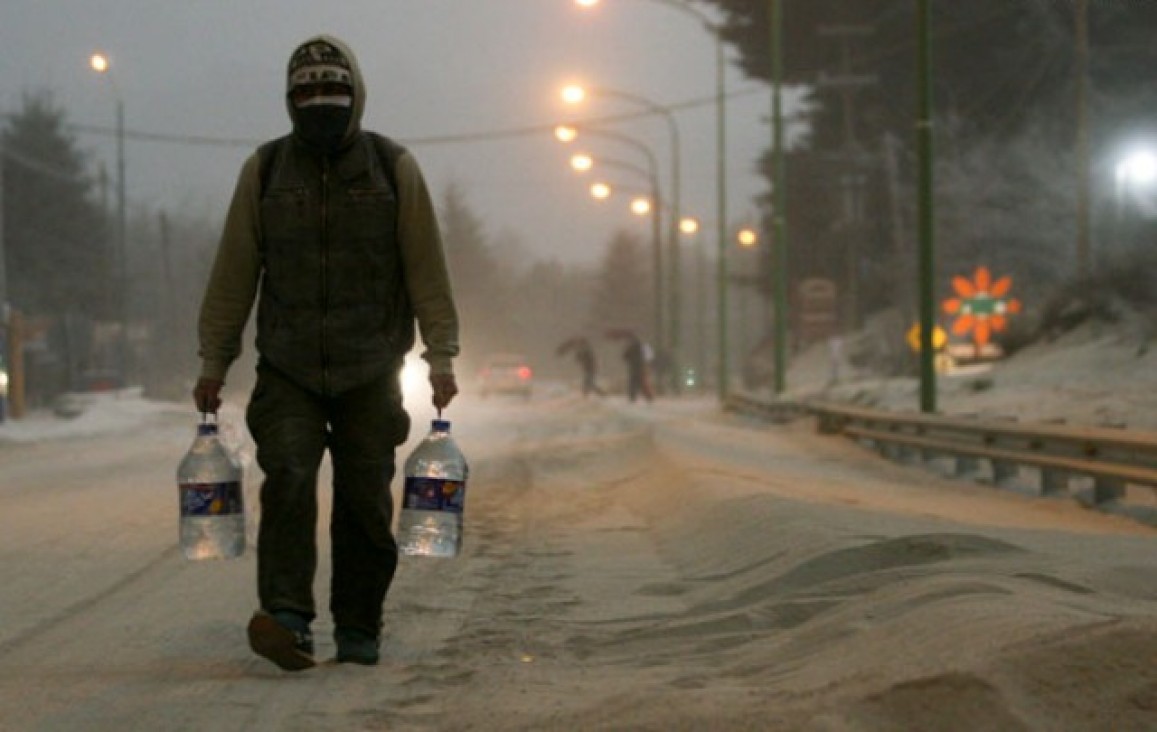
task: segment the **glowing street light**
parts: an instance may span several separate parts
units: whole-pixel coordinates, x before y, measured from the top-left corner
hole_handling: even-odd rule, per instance
[[[679,225],[680,230],[683,234],[692,235],[696,234],[700,230],[700,225],[698,220],[692,217],[685,217],[680,220]]]
[[[573,169],[579,172],[586,172],[590,170],[594,167],[594,160],[589,154],[581,153],[576,153],[570,159],[570,164]]]
[[[564,102],[568,104],[575,104],[582,103],[586,97],[586,91],[583,86],[576,84],[572,84],[564,87],[561,91],[561,97]]]
[[[1147,150],[1142,150],[1133,153],[1119,162],[1115,170],[1116,178],[1119,184],[1126,185],[1148,186],[1157,180],[1157,155]]]
[[[652,205],[649,199],[642,197],[637,197],[632,200],[630,204],[631,211],[636,215],[643,216],[652,212]]]
[[[1146,149],[1137,149],[1120,159],[1115,168],[1115,206],[1116,210],[1115,223],[1117,243],[1118,248],[1126,246],[1126,242],[1136,241],[1136,231],[1127,236],[1126,219],[1126,212],[1128,204],[1145,219],[1157,215],[1157,209],[1151,195],[1157,183],[1157,155]]]
[[[590,187],[590,192],[593,197],[599,200],[605,200],[611,195],[612,191],[611,187],[607,184],[603,182],[595,182]]]
[[[758,242],[758,236],[755,231],[749,228],[743,228],[737,234],[737,242],[744,248],[749,249],[754,247]]]
[[[578,136],[578,129],[573,126],[560,124],[555,127],[554,132],[555,136],[560,142],[567,143],[573,142]]]

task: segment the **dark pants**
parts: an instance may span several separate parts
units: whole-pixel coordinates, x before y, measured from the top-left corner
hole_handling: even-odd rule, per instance
[[[582,378],[582,393],[584,397],[591,394],[604,395],[603,391],[597,384],[594,370],[584,370]]]
[[[407,439],[410,419],[403,409],[396,372],[332,398],[304,390],[267,365],[259,365],[257,381],[247,411],[247,424],[257,446],[256,460],[266,476],[260,493],[261,517],[258,538],[258,593],[261,606],[266,611],[292,610],[312,618],[316,616],[312,588],[317,565],[316,535],[318,511],[317,478],[324,451],[328,448],[333,468],[333,504],[330,528],[332,548],[332,575],[330,606],[335,626],[358,629],[376,636],[380,633],[383,602],[397,566],[397,547],[391,528],[394,507],[389,486],[395,471],[395,448]]]

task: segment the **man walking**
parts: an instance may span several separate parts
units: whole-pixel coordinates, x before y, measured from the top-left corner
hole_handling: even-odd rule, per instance
[[[403,358],[413,345],[415,318],[424,344],[434,404],[440,411],[458,392],[451,361],[458,353],[458,319],[435,212],[420,169],[410,153],[389,139],[361,129],[366,91],[356,59],[343,41],[320,35],[299,46],[289,58],[286,101],[293,132],[260,147],[242,166],[201,308],[199,325],[201,372],[192,396],[201,412],[216,412],[228,368],[240,353],[242,331],[257,300],[257,380],[245,415],[264,475],[257,549],[259,609],[247,630],[251,649],[284,669],[301,670],[314,665],[311,623],[316,615],[312,587],[316,570],[317,476],[324,452],[329,449],[333,472],[331,612],[334,620],[337,661],[372,665],[378,662],[384,600],[397,566],[390,482],[395,472],[395,448],[406,440],[410,425],[398,384]]]

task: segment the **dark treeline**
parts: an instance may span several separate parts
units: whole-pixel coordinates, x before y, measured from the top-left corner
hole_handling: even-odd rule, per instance
[[[26,335],[25,365],[29,406],[49,406],[60,393],[126,384],[142,384],[151,397],[185,399],[198,369],[196,330],[198,308],[223,222],[223,214],[210,220],[182,211],[147,210],[129,200],[123,263],[120,256],[115,194],[106,172],[89,159],[69,133],[66,114],[47,91],[25,94],[21,110],[7,115],[0,133],[3,244],[8,304],[23,315]],[[611,242],[591,242],[607,250],[605,261],[584,267],[531,258],[513,233],[488,233],[486,223],[469,205],[468,191],[453,183],[439,196],[439,212],[462,320],[463,352],[459,364],[461,382],[469,389],[475,369],[489,352],[524,352],[540,373],[568,378],[577,372],[571,362],[555,354],[556,346],[574,335],[587,335],[611,359],[618,344],[603,337],[609,328],[639,328],[649,322],[646,308],[650,298],[642,240],[623,232]],[[229,389],[247,389],[252,380],[252,334],[245,337],[242,361],[231,370]],[[220,185],[232,186],[234,171],[228,171]],[[122,330],[122,311],[129,326]]]
[[[1151,81],[1157,58],[1157,2],[1088,2],[1087,18],[1078,18],[1073,0],[970,0],[966,2],[931,2],[938,298],[946,296],[952,275],[966,275],[980,264],[1014,277],[1016,290],[1029,307],[1039,306],[1062,281],[1077,275],[1078,127],[1078,23],[1086,22],[1093,268],[1106,266],[1114,256],[1152,240],[1152,221],[1136,214],[1122,222],[1113,171],[1127,146],[1152,135],[1157,88]],[[909,322],[914,308],[917,32],[915,0],[781,0],[784,82],[808,89],[807,137],[787,154],[786,210],[789,230],[789,270],[792,281],[815,276],[832,278],[839,288],[844,327],[855,327],[877,309],[893,307]],[[738,65],[752,78],[771,81],[769,0],[696,0],[722,13],[724,37],[739,50]],[[772,158],[769,150],[759,164],[772,187]],[[761,203],[770,232],[771,193]]]

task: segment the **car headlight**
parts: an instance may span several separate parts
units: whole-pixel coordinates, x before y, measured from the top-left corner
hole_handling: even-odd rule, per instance
[[[424,396],[428,396],[429,390],[427,375],[427,365],[418,357],[406,357],[400,375],[400,384],[404,400],[408,401],[420,399]]]

